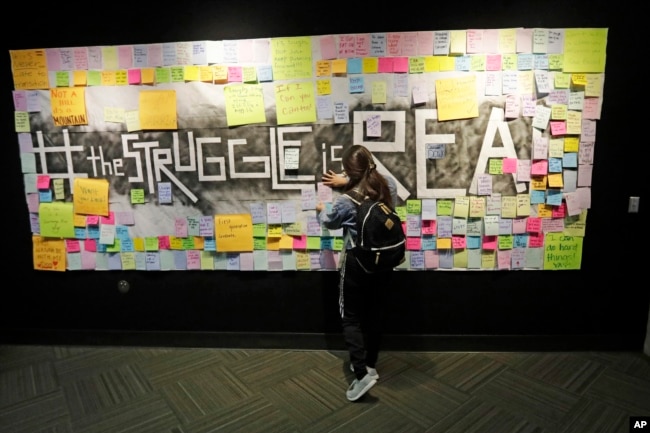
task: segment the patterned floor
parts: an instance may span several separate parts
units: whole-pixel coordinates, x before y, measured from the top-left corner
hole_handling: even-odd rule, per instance
[[[384,352],[377,367],[380,377],[378,384],[355,404],[347,401],[344,393],[352,377],[344,352],[316,351],[118,347],[34,346],[0,346],[0,432],[96,433],[319,432],[580,433],[629,432],[630,416],[650,416],[650,358],[642,353],[596,352],[555,353],[433,352]]]

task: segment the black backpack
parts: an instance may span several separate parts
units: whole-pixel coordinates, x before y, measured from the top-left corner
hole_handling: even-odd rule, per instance
[[[344,194],[357,205],[357,235],[353,252],[359,265],[368,273],[391,270],[405,261],[406,239],[400,218],[391,208],[381,201],[376,201],[362,195],[355,190],[351,190]]]

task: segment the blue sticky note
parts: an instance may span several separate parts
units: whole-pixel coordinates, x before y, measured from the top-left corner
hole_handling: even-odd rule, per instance
[[[466,243],[467,249],[477,249],[481,247],[481,236],[466,236]]]
[[[531,204],[541,204],[545,203],[545,199],[546,199],[544,190],[531,190],[530,199]]]
[[[436,236],[430,235],[426,235],[421,237],[421,248],[423,251],[426,250],[436,250],[437,246],[436,241],[437,241]]]
[[[174,268],[177,270],[186,270],[187,268],[187,254],[185,250],[174,250],[172,251],[174,263]]]
[[[562,204],[563,193],[562,190],[556,189],[551,189],[547,190],[546,200],[546,204],[552,205],[559,206]]]
[[[216,239],[213,237],[205,237],[204,240],[204,248],[202,248],[206,251],[216,251]]]
[[[122,268],[121,257],[120,253],[108,253],[107,255],[108,260],[107,265],[108,263],[108,269],[113,270],[121,270]]]
[[[147,269],[146,264],[146,253],[142,252],[136,252],[135,255],[135,262],[136,270],[145,270]]]
[[[528,243],[528,234],[514,234],[513,248],[526,248]]]
[[[453,267],[453,256],[454,250],[452,249],[448,249],[444,250],[438,250],[439,252],[439,267],[442,269],[452,269]]]
[[[455,58],[455,70],[458,71],[469,71],[471,68],[471,60],[470,56],[464,55],[466,56],[459,56]]]
[[[361,58],[349,58],[347,61],[347,72],[350,74],[358,74],[362,73],[362,62]]]
[[[562,160],[563,159],[559,158],[552,157],[548,159],[548,172],[551,173],[561,173],[562,171]]]
[[[120,251],[123,252],[134,252],[134,244],[133,239],[132,239],[128,237],[120,239]]]
[[[413,269],[425,269],[424,251],[411,251],[410,258],[410,268]]]
[[[76,239],[86,239],[87,233],[87,231],[85,227],[75,227],[74,230]]]
[[[48,203],[52,202],[53,198],[52,199],[53,196],[52,191],[49,189],[45,190],[39,190],[39,202],[44,203]]]
[[[350,77],[349,80],[349,93],[363,93],[365,92],[364,81],[363,77]]]
[[[270,65],[259,65],[257,68],[257,75],[259,82],[269,82],[273,81],[273,77],[272,66]]]
[[[74,253],[67,253],[66,264],[66,268],[69,270],[79,270],[82,268],[81,255],[80,253],[76,252]]]
[[[130,237],[128,227],[123,225],[116,225],[115,228],[115,238],[120,240],[129,239]]]
[[[577,168],[577,155],[579,155],[575,152],[568,152],[563,155],[563,166],[566,168]]]
[[[171,182],[159,182],[158,185],[158,204],[172,204],[172,189]]]
[[[161,270],[160,255],[158,252],[146,252],[145,255],[146,270]]]

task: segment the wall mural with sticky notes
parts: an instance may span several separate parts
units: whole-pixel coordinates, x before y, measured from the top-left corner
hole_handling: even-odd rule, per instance
[[[397,179],[399,200],[397,207],[408,238],[407,259],[399,270],[572,270],[581,268],[583,242],[591,198],[591,182],[597,123],[602,109],[607,38],[607,28],[514,28],[329,35],[241,40],[170,42],[157,44],[10,50],[14,88],[15,124],[32,236],[34,269],[46,271],[105,270],[155,271],[160,270],[301,271],[336,270],[344,233],[323,228],[314,207],[319,200],[330,204],[340,192],[322,184],[321,175],[328,170],[340,171],[342,150],[353,144],[364,144],[373,154],[379,170]]]

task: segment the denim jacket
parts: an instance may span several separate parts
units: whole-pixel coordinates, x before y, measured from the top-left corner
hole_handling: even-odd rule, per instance
[[[346,250],[351,249],[354,245],[354,240],[357,234],[356,225],[357,210],[356,205],[352,200],[343,194],[340,194],[334,202],[329,213],[326,208],[321,211],[318,216],[322,224],[328,229],[333,230],[343,228],[344,237]],[[397,186],[395,180],[391,177],[385,175],[389,188],[394,206],[397,204]]]

